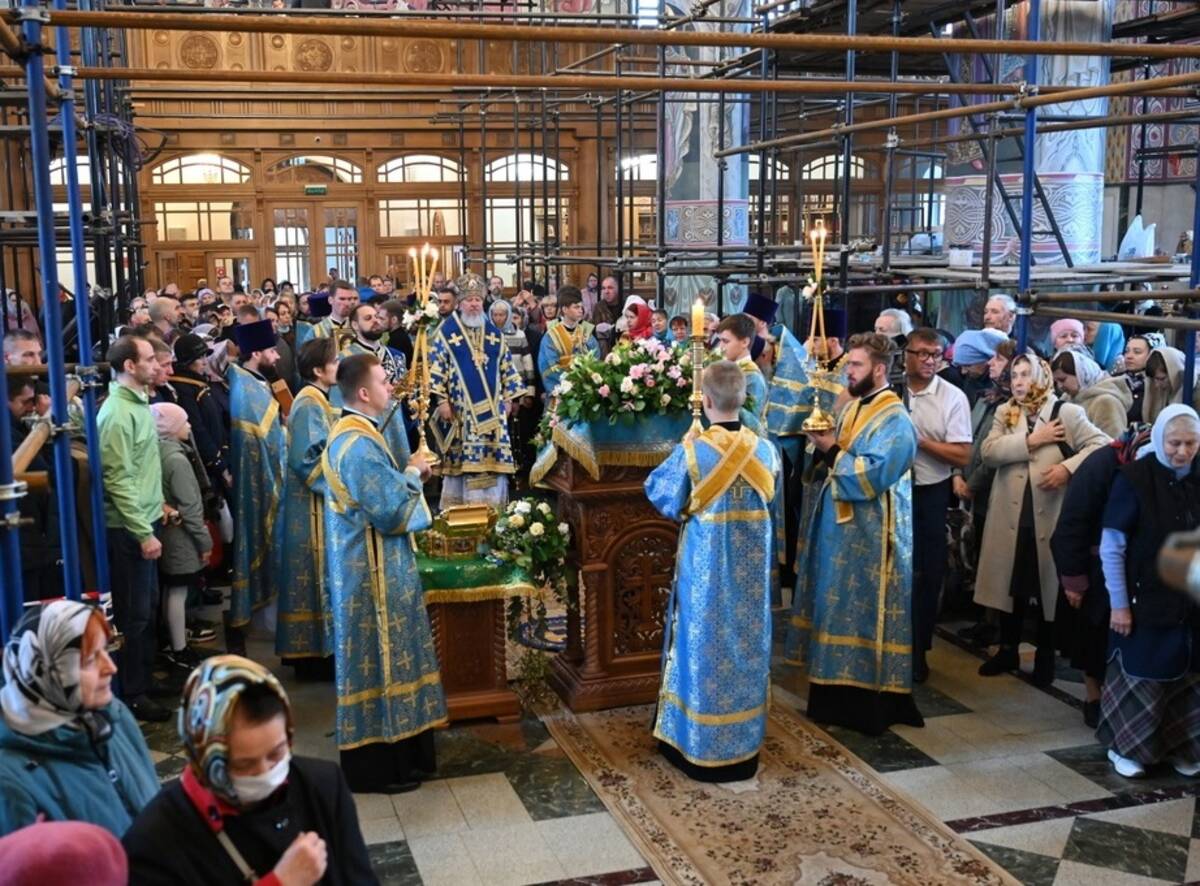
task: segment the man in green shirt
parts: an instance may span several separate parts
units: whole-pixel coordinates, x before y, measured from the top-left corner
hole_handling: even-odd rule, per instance
[[[114,620],[126,641],[120,660],[122,698],[139,720],[166,721],[172,712],[150,700],[149,694],[156,649],[157,563],[163,548],[156,534],[163,515],[162,473],[156,428],[149,406],[148,390],[157,369],[152,343],[140,336],[121,336],[111,345],[107,357],[115,377],[97,416],[103,474],[106,523]]]

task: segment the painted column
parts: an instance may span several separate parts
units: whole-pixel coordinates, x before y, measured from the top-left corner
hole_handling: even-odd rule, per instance
[[[717,94],[673,93],[667,96],[665,153],[662,172],[665,176],[665,243],[669,252],[672,247],[715,247],[719,244],[749,247],[749,197],[748,154],[725,157],[724,172],[714,154],[722,143],[725,148],[748,143],[750,106],[747,95],[730,94],[725,96],[723,128]],[[698,295],[716,308],[716,280],[710,276],[672,275],[667,273],[664,292],[665,309],[671,314],[685,314]],[[697,77],[711,70],[704,66],[672,64],[683,59],[719,61],[721,49],[713,47],[674,47],[667,50],[667,77]],[[749,0],[724,0],[711,9],[718,17],[744,17],[750,14]],[[727,285],[722,288],[722,304],[725,314],[738,310],[745,299],[745,290],[742,286]],[[726,30],[743,26],[706,24],[702,21],[686,26],[685,30]],[[666,4],[667,16],[687,15],[688,7]]]
[[[1094,129],[1037,134],[1034,161],[1036,173],[1075,265],[1098,262],[1101,256],[1106,129]],[[986,163],[977,142],[948,145],[944,245],[971,245],[977,262],[983,250]],[[1042,0],[1040,40],[1104,43],[1111,39],[1113,0]],[[1085,87],[1109,83],[1108,59],[1101,57],[1038,57],[1038,84]],[[998,193],[992,205],[992,262],[1016,261],[1018,247],[1017,228]],[[1018,140],[1010,138],[997,142],[999,177],[1019,217],[1022,179]],[[1050,265],[1065,263],[1059,245],[1052,234],[1041,199],[1033,199],[1033,257],[1037,264]],[[1048,118],[1098,116],[1107,113],[1107,98],[1044,107],[1039,110]],[[954,56],[956,79],[973,82],[988,82],[984,56]],[[1023,39],[1030,33],[1027,3],[1014,6],[1007,14],[1004,34],[1011,39]],[[1018,84],[1025,79],[1023,56],[1002,56],[1001,82]],[[995,35],[994,18],[978,21],[982,37]],[[957,132],[969,132],[965,123],[958,124]],[[1016,125],[1010,120],[1001,125]]]

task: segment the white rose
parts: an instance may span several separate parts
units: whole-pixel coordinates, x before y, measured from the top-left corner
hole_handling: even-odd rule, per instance
[[[622,392],[627,394],[632,392],[634,388],[634,383],[632,379],[627,377],[622,380],[620,387]]]
[[[543,514],[547,516],[551,514],[551,509],[549,505],[545,502],[541,502],[537,505],[537,509]]]
[[[426,317],[432,319],[438,317],[439,313],[437,304],[434,300],[430,299],[426,304],[424,308],[424,313]]]
[[[544,526],[540,523],[533,523],[529,529],[529,534],[534,537],[541,537],[544,533]]]
[[[520,501],[516,503],[514,510],[517,514],[529,514],[531,511],[531,505],[526,501]]]
[[[598,385],[603,383],[603,378],[600,374],[596,373],[591,373],[591,379],[593,383]]]
[[[566,522],[562,522],[558,524],[558,530],[561,535],[565,536],[569,535],[569,531],[570,527]]]
[[[509,518],[509,523],[511,527],[519,529],[525,525],[525,518],[518,513]]]
[[[661,398],[661,405],[668,405],[671,401],[670,395],[663,394]]]
[[[572,383],[566,380],[562,380],[559,384],[556,389],[555,393],[562,394],[569,393],[572,389]]]

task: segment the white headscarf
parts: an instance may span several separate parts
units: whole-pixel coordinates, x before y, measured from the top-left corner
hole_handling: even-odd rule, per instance
[[[1193,408],[1185,404],[1170,404],[1162,409],[1155,420],[1151,432],[1150,448],[1161,465],[1177,473],[1180,471],[1172,465],[1165,452],[1165,436],[1167,428],[1172,421],[1181,417],[1190,418],[1196,430],[1200,433],[1200,417]],[[1184,472],[1190,471],[1190,465]]]
[[[1100,365],[1081,347],[1067,347],[1059,350],[1055,357],[1063,353],[1070,353],[1074,366],[1074,375],[1078,382],[1080,391],[1086,390],[1104,378],[1106,374]]]
[[[59,600],[26,612],[16,626],[4,649],[3,666],[4,684],[0,691],[0,704],[5,722],[13,731],[26,735],[40,735],[62,726],[82,721],[86,713],[80,692],[81,642],[89,621],[99,610],[77,601]]]

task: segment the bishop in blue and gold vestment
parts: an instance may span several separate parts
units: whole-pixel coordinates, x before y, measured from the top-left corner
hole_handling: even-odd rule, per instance
[[[884,336],[869,334],[852,338],[846,365],[852,399],[842,411],[835,431],[809,434],[827,471],[809,528],[797,554],[798,574],[784,657],[791,663],[807,666],[809,682],[808,714],[813,720],[879,734],[895,721],[917,726],[924,724],[912,698],[911,521],[911,468],[916,452],[917,435],[901,399],[888,388],[887,372],[892,346]]]
[[[276,634],[276,652],[280,657],[308,671],[309,666],[294,660],[330,658],[334,652],[332,612],[329,601],[325,564],[324,497],[326,488],[321,461],[329,433],[340,412],[340,396],[331,385],[337,374],[338,354],[335,342],[327,337],[306,342],[300,349],[298,368],[305,385],[296,396],[289,416],[283,512],[284,556],[280,558],[280,588]]]
[[[526,387],[500,330],[485,317],[481,290],[472,287],[461,298],[458,312],[448,315],[439,327],[430,348],[430,391],[439,404],[430,427],[441,456],[442,493],[440,508],[467,503],[485,503],[497,508],[507,504],[508,476],[516,472],[506,414],[510,401],[520,396]]]
[[[599,356],[600,350],[597,341],[591,334],[592,326],[583,321],[584,309],[582,295],[577,287],[566,285],[559,289],[557,296],[559,319],[549,324],[541,340],[537,361],[544,389],[551,394],[575,356],[588,353]]]
[[[274,366],[278,359],[273,328],[269,320],[235,326],[234,332],[242,360],[241,365],[231,364],[227,373],[230,391],[231,437],[231,470],[234,480],[234,519],[237,530],[235,534],[231,602],[227,617],[229,627],[242,629],[251,619],[255,611],[271,602],[278,587],[277,558],[281,552],[278,513],[284,486],[283,468],[286,440],[279,413],[279,406],[260,370]]]
[[[356,791],[394,792],[412,789],[419,781],[415,771],[435,768],[432,729],[446,723],[446,706],[423,593],[409,534],[428,528],[433,521],[422,490],[423,461],[410,457],[399,434],[386,441],[376,423],[387,410],[391,389],[377,360],[368,354],[343,358],[338,370],[339,387],[344,402],[343,415],[332,428],[321,462],[327,489],[325,499],[328,584],[334,619],[336,690],[335,738],[349,786]]]
[[[662,678],[654,729],[665,757],[696,780],[733,782],[753,776],[767,723],[771,642],[770,590],[774,555],[773,524],[777,518],[779,459],[772,444],[736,420],[746,394],[743,371],[733,362],[721,361],[706,368],[703,378],[705,408],[712,425],[695,439],[686,440],[646,479],[645,488],[650,503],[667,518],[683,521],[664,643]]]

